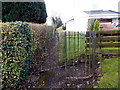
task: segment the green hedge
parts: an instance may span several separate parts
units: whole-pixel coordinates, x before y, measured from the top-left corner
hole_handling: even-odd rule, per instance
[[[19,21],[33,22],[36,23],[45,23],[46,21],[47,15],[45,2],[2,2],[2,22],[9,22],[14,21],[12,22]]]
[[[29,73],[30,71],[30,64],[33,63],[34,63],[35,57],[38,54],[42,56],[40,57],[44,57],[43,58],[48,55],[45,51],[44,49],[48,49],[46,48],[48,44],[52,39],[51,37],[53,36],[53,29],[45,25],[29,23],[22,22],[18,21],[20,22],[14,22],[0,23],[0,28],[2,29],[0,33],[2,34],[2,57],[3,61],[2,66],[2,71],[3,87],[6,89],[13,87],[18,84],[23,80],[24,80]]]
[[[2,73],[3,83],[3,87],[8,88],[6,87],[11,87],[15,85],[21,81],[21,80],[25,79],[25,77],[28,73],[29,72],[29,68],[30,60],[32,59],[31,50],[32,50],[31,47],[31,42],[32,30],[30,29],[28,24],[21,22],[12,22],[10,23],[2,23],[2,32],[1,30],[2,36],[2,51],[3,67]]]
[[[32,51],[34,55],[41,54],[39,55],[44,56],[42,55],[46,48],[47,49],[49,46],[48,47],[49,41],[50,43],[54,34],[54,30],[51,26],[47,26],[43,24],[29,23],[28,23],[30,27],[31,27],[33,32],[32,39]]]

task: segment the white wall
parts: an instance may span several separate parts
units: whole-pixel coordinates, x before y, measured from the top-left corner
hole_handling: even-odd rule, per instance
[[[66,26],[66,30],[69,31],[75,31],[75,26],[74,21],[71,21],[67,23]]]
[[[74,31],[79,32],[77,31],[81,32],[85,32],[87,29],[88,19],[85,19],[85,18],[81,20],[76,19],[78,20],[75,19],[75,21],[68,22],[66,25],[66,30],[69,31]]]
[[[82,12],[81,11],[79,15],[78,13],[77,16],[75,13],[74,17],[73,15],[74,21],[68,22],[66,25],[66,30],[69,31],[75,31],[79,32],[77,31],[82,32],[86,32],[88,23],[88,15],[86,13]]]

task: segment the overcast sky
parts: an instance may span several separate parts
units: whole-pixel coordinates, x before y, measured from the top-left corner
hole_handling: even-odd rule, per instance
[[[120,0],[44,0],[46,4],[47,14],[48,12],[48,18],[47,23],[50,23],[50,17],[52,16],[56,16],[56,15],[61,17],[63,21],[64,22],[65,22],[73,17],[82,17],[85,15],[81,12],[83,11],[94,10],[111,10],[118,11],[118,3]]]

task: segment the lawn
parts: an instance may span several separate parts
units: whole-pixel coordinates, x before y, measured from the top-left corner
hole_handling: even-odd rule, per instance
[[[112,48],[108,47],[108,49],[106,46],[105,48],[101,48],[102,50],[109,49],[115,49],[119,50],[120,48],[120,47],[110,47]]]
[[[79,56],[85,52],[85,35],[81,33],[75,32],[66,32],[66,34],[65,36],[65,32],[59,32],[60,34],[59,33],[60,37],[59,39],[60,45],[60,59],[61,57],[60,61],[61,59],[63,63],[65,60],[67,60],[67,61],[75,58]]]
[[[109,58],[111,59],[106,59],[101,62],[101,66],[103,75],[102,79],[101,77],[99,81],[98,79],[98,85],[94,86],[94,88],[118,88],[118,65],[120,58]]]

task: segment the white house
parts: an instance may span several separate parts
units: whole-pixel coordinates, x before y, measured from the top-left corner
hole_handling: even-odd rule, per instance
[[[87,15],[88,13],[89,18],[88,16],[88,20],[91,19],[97,19],[101,22],[99,23],[112,23],[116,25],[118,25],[118,16],[120,13],[120,12],[116,12],[111,10],[93,10],[91,11],[84,11]]]
[[[66,30],[71,31],[86,31],[87,29],[88,23],[90,19],[98,19],[100,22],[101,27],[105,29],[109,29],[113,30],[118,28],[114,28],[119,24],[120,17],[119,16],[120,12],[116,12],[111,10],[94,10],[90,11],[85,11],[81,14],[79,14],[79,20],[78,17],[76,17],[73,19],[68,20],[66,24]]]
[[[120,17],[119,16],[120,12],[113,11],[111,10],[94,10],[90,11],[84,11],[87,15],[88,13],[88,23],[90,19],[98,19],[100,23],[100,26],[101,30],[118,30],[118,27],[116,27],[119,23]]]

